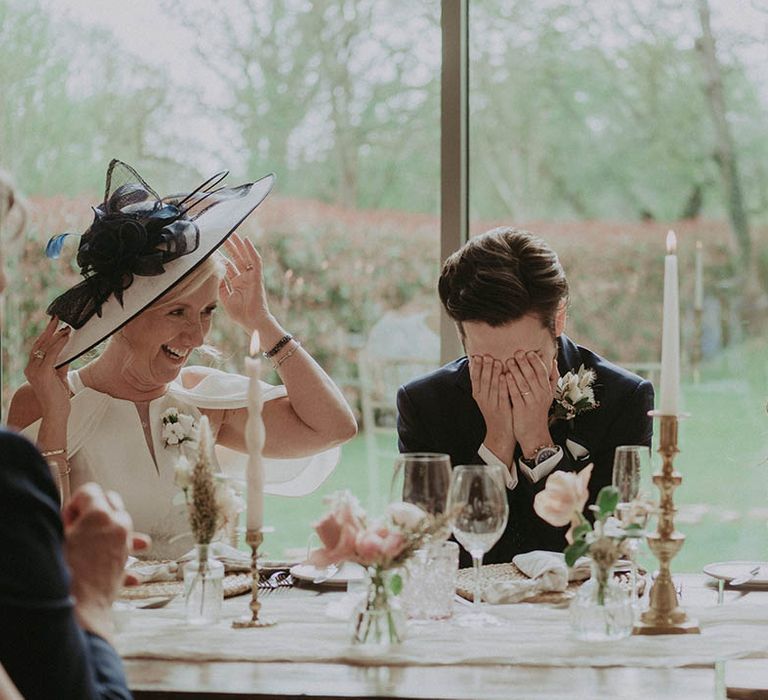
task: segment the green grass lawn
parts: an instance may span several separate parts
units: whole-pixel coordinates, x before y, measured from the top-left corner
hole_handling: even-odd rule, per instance
[[[680,432],[680,453],[674,463],[684,478],[674,500],[679,508],[677,526],[687,537],[684,547],[673,563],[674,571],[698,571],[707,562],[729,559],[768,559],[768,416],[765,408],[768,397],[768,345],[763,342],[751,342],[725,354],[703,367],[700,384],[686,384],[683,388],[683,406],[691,416],[682,422]],[[290,549],[306,549],[312,523],[324,513],[323,496],[339,489],[351,489],[367,507],[378,513],[387,500],[396,448],[396,435],[393,429],[391,435],[377,434],[379,475],[370,480],[365,438],[362,434],[343,447],[341,460],[336,470],[317,492],[303,498],[267,497],[265,523],[275,530],[266,534],[265,547],[269,556],[281,557]],[[646,552],[641,561],[653,568],[653,559]],[[659,467],[660,459],[654,452],[654,467]]]

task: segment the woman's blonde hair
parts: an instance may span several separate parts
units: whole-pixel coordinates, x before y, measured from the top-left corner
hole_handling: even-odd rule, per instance
[[[218,280],[223,279],[226,273],[226,266],[224,262],[224,257],[220,252],[215,252],[207,258],[193,271],[152,304],[152,306],[163,305],[175,302],[180,298],[196,291],[211,278],[214,277]]]

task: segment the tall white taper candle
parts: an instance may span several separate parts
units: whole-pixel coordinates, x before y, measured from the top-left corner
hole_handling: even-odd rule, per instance
[[[679,401],[680,358],[679,343],[680,332],[679,323],[679,307],[678,268],[676,252],[676,237],[674,231],[669,231],[666,239],[667,251],[665,258],[664,293],[663,304],[663,328],[661,361],[660,400],[660,414],[665,415],[678,415]]]
[[[263,403],[260,383],[261,361],[257,356],[259,352],[260,342],[258,331],[254,331],[251,338],[250,349],[250,356],[245,359],[246,373],[249,379],[248,398],[248,416],[245,433],[248,455],[247,478],[247,511],[246,526],[248,530],[257,530],[261,528],[263,523],[263,511],[264,473],[262,455],[265,434],[262,416],[262,409]]]

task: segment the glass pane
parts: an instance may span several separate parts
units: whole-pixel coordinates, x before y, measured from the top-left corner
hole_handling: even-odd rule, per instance
[[[377,508],[386,496],[397,446],[394,425],[395,392],[399,384],[439,362],[438,309],[434,288],[439,252],[439,3],[361,0],[331,3],[282,0],[217,3],[183,0],[116,2],[0,0],[0,164],[27,200],[28,220],[24,233],[14,238],[10,219],[4,227],[2,248],[9,280],[3,329],[3,416],[13,390],[20,385],[30,343],[44,326],[47,302],[78,279],[73,260],[78,239],[67,241],[61,262],[48,261],[41,253],[50,235],[65,231],[82,232],[91,220],[90,206],[101,201],[106,165],[113,156],[132,164],[158,192],[183,191],[225,167],[233,184],[276,171],[277,189],[244,227],[263,255],[271,309],[343,388],[361,421],[360,436],[344,447],[341,465],[315,495],[295,500],[267,499],[268,553],[281,558],[286,548],[305,548],[311,522],[323,512],[322,495],[346,487]],[[220,312],[209,341],[222,352],[215,366],[240,373],[247,342],[242,332]],[[368,373],[361,377],[361,356],[367,351]],[[213,361],[200,354],[192,362],[205,364]]]
[[[470,14],[471,229],[474,235],[501,223],[528,229],[544,237],[559,253],[571,283],[568,335],[582,346],[656,381],[660,354],[664,243],[668,228],[677,231],[680,270],[684,409],[692,415],[681,424],[681,453],[674,462],[684,479],[674,498],[680,509],[676,521],[689,540],[672,565],[679,570],[698,570],[705,562],[726,559],[765,559],[768,480],[766,468],[768,419],[765,414],[766,358],[767,225],[768,85],[765,69],[764,43],[768,14],[755,3],[708,0],[698,3],[605,3],[546,0],[537,3],[472,0]],[[703,291],[696,293],[696,250],[700,242]]]

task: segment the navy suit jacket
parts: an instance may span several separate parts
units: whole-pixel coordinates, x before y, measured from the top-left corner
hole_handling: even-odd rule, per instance
[[[572,421],[557,421],[549,428],[554,442],[563,448],[563,456],[556,470],[579,471],[590,462],[594,464],[589,486],[590,496],[589,503],[593,503],[600,489],[611,484],[614,450],[619,445],[651,445],[653,420],[647,414],[653,409],[654,393],[651,383],[613,364],[562,335],[558,339],[558,367],[561,376],[570,370],[577,371],[581,364],[595,371],[594,393],[599,406],[577,416]],[[486,434],[485,422],[472,394],[467,357],[463,357],[401,387],[397,395],[399,448],[401,452],[437,452],[449,454],[453,465],[484,463],[477,454]],[[507,527],[499,541],[485,556],[485,563],[509,562],[516,554],[537,549],[561,551],[566,547],[565,533],[568,528],[556,528],[543,521],[533,510],[533,498],[544,486],[545,478],[534,484],[520,473],[515,489],[507,491],[510,513]],[[576,460],[567,449],[565,440],[572,440],[587,449],[589,454]],[[462,566],[470,562],[462,549]],[[521,456],[519,444],[516,449],[515,461]]]
[[[0,662],[26,700],[89,700],[93,698],[130,699],[120,659],[116,652],[104,639],[82,629],[76,621],[73,603],[69,593],[69,574],[63,554],[63,527],[59,512],[59,495],[47,465],[35,447],[19,435],[0,429],[0,532],[3,538],[0,548]]]

